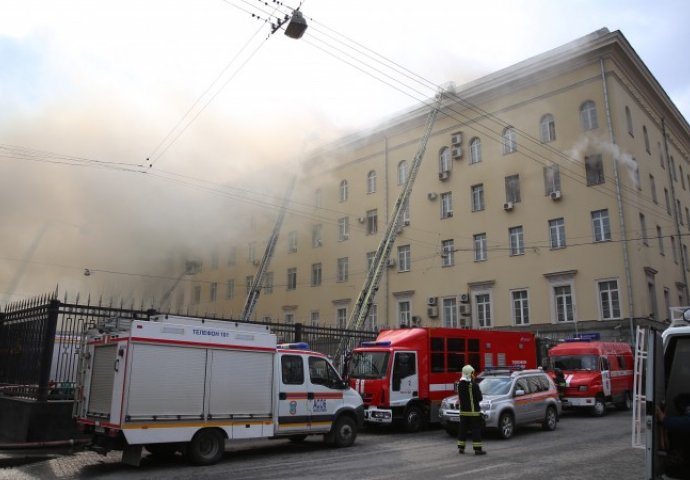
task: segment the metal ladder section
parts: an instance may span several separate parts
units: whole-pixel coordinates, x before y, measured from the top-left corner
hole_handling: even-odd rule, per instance
[[[431,110],[426,118],[425,129],[408,175],[395,204],[391,219],[377,249],[370,268],[346,326],[347,330],[360,330],[364,324],[379,286],[380,280],[387,266],[390,253],[392,249],[398,232],[403,222],[403,215],[407,207],[413,184],[421,164],[431,132],[441,106],[443,98],[443,90],[439,89]],[[347,351],[352,349],[353,338],[343,336],[340,341],[334,359],[337,363],[341,361],[341,357]]]
[[[636,332],[635,352],[634,361],[634,382],[633,389],[634,393],[633,400],[632,429],[632,447],[646,449],[646,398],[644,386],[644,375],[647,362],[648,353],[646,347],[646,329],[638,326]]]
[[[281,208],[261,261],[252,282],[240,319],[243,321],[250,321],[263,285],[264,277],[270,263],[279,234],[285,215],[296,181],[296,176],[291,179],[283,201]]]

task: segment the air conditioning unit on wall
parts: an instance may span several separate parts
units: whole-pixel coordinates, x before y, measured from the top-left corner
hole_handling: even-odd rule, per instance
[[[503,205],[503,209],[506,211],[510,211],[513,210],[514,206],[513,202],[505,202]]]
[[[427,313],[430,318],[434,318],[438,317],[439,311],[438,307],[436,306],[429,306],[427,310]]]
[[[453,147],[451,150],[451,154],[452,158],[457,159],[461,159],[463,155],[462,150],[462,148],[458,146],[459,147]]]
[[[455,146],[462,144],[463,138],[462,132],[457,132],[452,134],[451,139],[451,143],[454,147]]]
[[[438,297],[433,297],[433,296],[427,298],[427,305],[432,306],[437,305],[438,299]]]
[[[562,195],[560,191],[552,191],[550,194],[550,198],[555,201],[560,200]]]
[[[427,198],[432,201],[436,199],[437,197],[437,193],[433,192],[431,192],[427,194]]]

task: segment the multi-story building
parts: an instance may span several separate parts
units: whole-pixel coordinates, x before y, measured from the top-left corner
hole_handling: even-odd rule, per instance
[[[432,131],[404,219],[371,312],[367,329],[411,325],[489,328],[522,328],[544,332],[605,332],[608,337],[630,338],[634,322],[666,320],[669,306],[688,304],[688,236],[690,232],[690,126],[620,31],[604,29],[448,92]],[[418,146],[432,101],[396,117],[372,132],[344,139],[308,157],[298,180],[255,312],[256,319],[345,327]],[[185,285],[192,286],[179,303],[188,303],[201,314],[238,315],[273,225],[276,211],[266,214],[248,234],[211,253],[201,251],[205,268]]]

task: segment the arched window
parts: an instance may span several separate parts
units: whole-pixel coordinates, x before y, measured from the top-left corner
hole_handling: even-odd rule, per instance
[[[481,142],[478,137],[474,137],[470,142],[470,163],[472,164],[481,162]]]
[[[643,125],[643,133],[645,148],[647,152],[647,153],[651,153],[649,138],[648,133],[646,126]]]
[[[580,108],[580,116],[582,129],[586,131],[598,128],[598,123],[596,106],[594,102],[590,100],[583,102]]]
[[[347,201],[348,197],[348,184],[347,180],[342,180],[340,183],[340,202],[344,202]]]
[[[314,194],[315,206],[317,208],[321,208],[322,206],[322,191],[321,189],[317,189]]]
[[[540,123],[540,131],[541,141],[544,143],[548,143],[554,141],[556,137],[555,132],[555,123],[554,118],[552,114],[546,114],[541,117]]]
[[[368,172],[367,177],[367,193],[371,194],[376,192],[376,171],[372,170]]]
[[[632,136],[634,136],[633,129],[632,117],[630,109],[626,104],[625,108],[625,112],[626,124],[628,133]]]
[[[398,185],[400,185],[404,184],[407,178],[408,172],[408,166],[406,160],[403,160],[399,162],[398,167]]]
[[[443,147],[439,153],[439,173],[449,172],[451,168],[451,160],[450,149],[447,147]]]
[[[512,127],[506,127],[503,132],[503,153],[506,154],[512,153],[517,151],[517,139],[515,129]]]

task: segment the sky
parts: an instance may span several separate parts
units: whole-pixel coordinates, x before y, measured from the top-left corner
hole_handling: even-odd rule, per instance
[[[0,5],[0,299],[0,305],[50,291],[126,301],[155,290],[151,279],[169,283],[173,280],[155,276],[172,253],[204,249],[211,239],[241,234],[231,228],[236,213],[250,203],[271,211],[280,203],[278,181],[297,169],[305,153],[351,132],[361,131],[432,96],[436,86],[451,82],[461,85],[602,28],[621,31],[687,120],[690,116],[690,64],[687,59],[689,6],[682,0],[637,1],[543,0],[434,0],[426,3],[403,0],[304,0],[301,7],[309,26],[302,39],[290,39],[279,30],[271,35],[270,19],[300,5],[297,1],[219,0],[121,0],[117,2],[25,0],[1,0]]]

